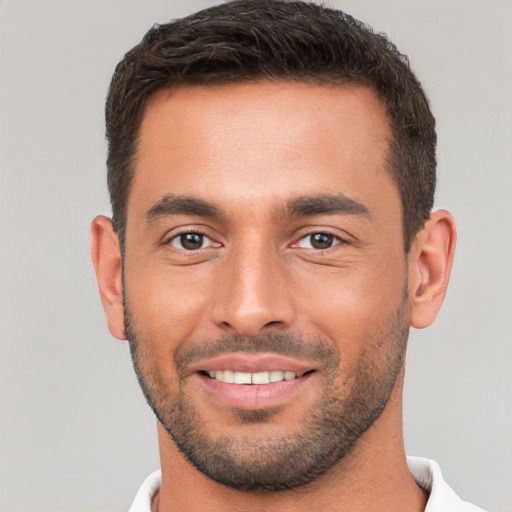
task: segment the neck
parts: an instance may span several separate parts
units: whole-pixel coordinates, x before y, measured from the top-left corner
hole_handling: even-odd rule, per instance
[[[329,512],[348,510],[352,512],[380,512],[390,510],[397,511],[420,512],[424,510],[428,496],[416,485],[408,469],[402,435],[401,392],[401,382],[398,383],[384,411],[370,428],[358,441],[353,451],[325,474],[313,482],[297,489],[280,492],[246,492],[234,490],[212,481],[194,468],[185,460],[164,428],[158,424],[162,472],[162,485],[159,493],[153,502],[152,512],[196,512],[207,510],[262,512],[278,510],[282,511],[307,512],[314,510]]]

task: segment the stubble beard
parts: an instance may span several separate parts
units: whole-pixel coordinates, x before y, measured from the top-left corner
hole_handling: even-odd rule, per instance
[[[409,329],[408,314],[409,306],[405,295],[400,307],[389,317],[386,326],[363,342],[365,347],[356,363],[339,384],[341,354],[333,343],[274,333],[250,338],[232,336],[200,345],[211,353],[241,351],[250,353],[269,352],[288,355],[315,357],[322,363],[322,391],[313,404],[308,415],[293,432],[286,431],[271,438],[265,437],[220,435],[215,438],[187,394],[186,379],[180,377],[183,368],[191,357],[197,356],[201,348],[179,356],[174,360],[179,381],[171,385],[158,370],[158,361],[153,361],[142,336],[134,331],[134,320],[125,301],[125,328],[137,377],[148,404],[184,456],[197,470],[218,483],[241,491],[282,491],[301,487],[315,480],[348,456],[356,445],[358,440],[373,424],[387,404],[404,361]],[[234,410],[241,429],[245,423],[267,425],[280,410]]]

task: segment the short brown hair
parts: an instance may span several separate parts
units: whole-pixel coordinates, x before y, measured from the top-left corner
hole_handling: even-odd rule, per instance
[[[311,3],[282,0],[236,0],[203,10],[190,16],[151,28],[138,45],[128,52],[117,66],[110,87],[106,104],[106,132],[108,143],[108,184],[113,213],[113,222],[122,244],[124,240],[127,200],[136,164],[137,142],[140,124],[147,99],[158,90],[173,85],[212,84],[255,81],[260,79],[334,83],[356,82],[369,85],[374,89],[386,108],[392,136],[388,153],[389,169],[399,188],[403,207],[403,227],[405,248],[407,252],[416,233],[422,228],[432,209],[435,189],[436,149],[435,121],[421,85],[410,69],[407,58],[382,34],[375,34],[370,27],[342,12]]]

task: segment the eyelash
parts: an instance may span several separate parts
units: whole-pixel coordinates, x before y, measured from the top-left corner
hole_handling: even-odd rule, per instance
[[[175,234],[166,241],[166,245],[170,245],[174,249],[189,253],[193,253],[213,246],[218,248],[222,244],[214,242],[204,231],[197,229],[192,229],[190,230],[186,230]],[[298,241],[293,244],[292,247],[298,247],[310,251],[321,252],[325,252],[339,245],[348,243],[346,240],[326,230],[320,230],[318,231],[312,231],[307,233],[300,237]],[[181,247],[177,247],[172,243],[177,240],[186,235],[198,235],[203,237],[202,242],[204,244],[205,239],[211,242],[206,247],[202,246],[196,249],[192,248],[188,249],[182,246]],[[307,247],[302,247],[300,243],[316,235],[321,235],[333,238],[332,239],[332,244],[328,247],[323,248]]]
[[[175,234],[166,241],[166,244],[169,245],[175,249],[180,250],[191,253],[198,251],[206,247],[201,247],[197,249],[187,249],[183,247],[174,247],[173,242],[178,240],[182,237],[186,235],[198,235],[203,237],[203,242],[205,240],[209,240],[211,244],[207,247],[214,245],[220,246],[221,245],[213,241],[211,237],[210,237],[204,232],[200,229],[192,229],[190,230],[186,230]]]
[[[335,234],[325,230],[320,230],[318,231],[312,231],[305,234],[299,238],[298,242],[293,245],[312,251],[319,252],[325,252],[339,245],[349,243],[339,236]],[[306,247],[301,247],[299,244],[304,241],[311,238],[316,235],[321,235],[333,238],[332,239],[332,244],[328,247],[324,248]]]

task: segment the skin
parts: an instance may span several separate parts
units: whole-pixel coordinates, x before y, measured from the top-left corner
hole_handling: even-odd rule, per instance
[[[133,326],[158,373],[169,382],[169,394],[174,393],[178,376],[173,362],[179,350],[231,334],[252,338],[271,332],[324,340],[341,355],[335,387],[342,397],[350,393],[349,371],[356,367],[370,341],[380,335],[396,310],[403,309],[406,323],[421,329],[433,322],[443,301],[453,258],[456,228],[448,211],[435,211],[417,236],[407,257],[404,248],[400,194],[385,164],[389,126],[381,103],[368,87],[264,82],[208,87],[188,87],[159,91],[149,100],[141,126],[136,172],[128,200],[124,276],[125,294],[132,315]],[[227,510],[366,510],[423,511],[427,497],[414,482],[407,468],[402,435],[402,367],[383,412],[357,442],[351,453],[314,481],[291,491],[266,493],[235,491],[206,477],[187,462],[161,423],[158,427],[163,484],[152,509],[164,511]],[[243,438],[263,443],[268,436],[292,436],[315,406],[315,398],[323,389],[321,367],[301,388],[300,401],[296,393],[285,399],[271,422],[253,424],[239,421],[230,406],[213,400],[195,376],[187,377],[185,388],[189,402],[207,424],[212,439],[227,433],[235,442]],[[109,219],[97,217],[92,224],[92,256],[110,331],[117,339],[125,339],[122,272],[119,242]],[[364,213],[344,212],[290,215],[284,206],[297,198],[332,195],[347,197],[364,207]],[[215,206],[221,215],[163,212],[156,207],[165,195],[193,197]],[[182,248],[176,235],[200,230],[208,237],[206,246],[192,252]],[[313,249],[309,236],[315,232],[335,235],[332,248]],[[391,343],[380,349],[370,346],[375,363],[381,367]]]

